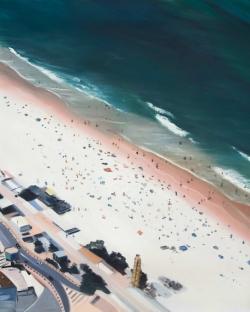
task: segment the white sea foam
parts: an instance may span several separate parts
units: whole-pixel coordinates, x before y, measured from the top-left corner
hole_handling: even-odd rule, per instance
[[[188,138],[190,142],[194,144],[198,144],[198,142],[191,137]]]
[[[13,48],[10,47],[8,48],[11,53],[17,56],[17,57],[23,59],[21,60],[26,60],[26,59],[16,52]]]
[[[52,80],[58,83],[62,83],[65,81],[56,75],[56,74],[49,70],[44,68],[41,66],[32,64],[33,66],[39,70],[48,77]]]
[[[75,77],[71,80],[78,84],[70,84],[72,87],[83,93],[89,97],[89,98],[99,100],[106,104],[107,105],[116,109],[121,112],[123,112],[123,110],[115,107],[107,101],[101,96],[96,95],[96,94],[101,92],[93,85],[91,85],[92,91],[88,87],[83,84],[80,84],[81,80],[80,78],[76,77]],[[53,72],[39,65],[33,63],[27,58],[21,55],[13,49],[14,48],[8,47],[9,51],[17,57],[27,63],[41,72],[52,80],[58,83],[68,83],[58,76]],[[25,79],[29,79],[26,76]]]
[[[150,102],[146,102],[147,106],[154,111],[159,114],[166,115],[172,118],[174,118],[174,115],[170,112],[156,106],[152,103]]]
[[[86,86],[82,84],[76,84],[78,85],[73,85],[74,88],[80,92],[86,95],[91,99],[96,99],[94,100],[100,101],[106,105],[113,108],[114,109],[121,112],[125,112],[126,111],[116,107],[106,100],[100,95],[96,95],[97,91],[94,91],[91,90]],[[95,89],[97,90],[97,88]]]
[[[228,169],[217,167],[213,167],[214,171],[226,180],[227,180],[241,189],[246,191],[249,192],[250,192],[250,181],[248,180],[238,172],[236,170],[232,169]]]
[[[168,111],[163,109],[156,106],[152,103],[150,102],[146,102],[147,106],[155,112],[156,112],[155,118],[162,124],[160,125],[162,125],[175,134],[182,137],[186,137],[189,133],[186,131],[182,129],[172,122],[168,117],[169,117],[173,119],[175,118],[173,114],[172,113]]]
[[[73,81],[79,83],[81,82],[81,79],[77,77],[73,77]]]
[[[233,149],[237,152],[244,158],[249,161],[250,161],[250,156],[243,152],[237,149],[236,147],[232,146]]]
[[[28,58],[24,57],[14,50],[13,48],[9,47],[9,51],[13,54],[20,59],[24,61],[41,72],[52,80],[58,83],[63,83],[64,81],[53,72],[39,65],[37,65],[31,62],[30,61]]]
[[[159,114],[156,114],[155,118],[159,121],[162,125],[175,134],[182,137],[186,137],[189,133],[186,131],[180,128],[175,124],[169,120],[166,116],[163,116]]]

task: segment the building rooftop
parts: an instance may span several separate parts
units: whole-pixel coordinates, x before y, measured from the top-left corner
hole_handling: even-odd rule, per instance
[[[1,271],[0,272],[0,288],[7,288],[14,287],[14,285],[10,279]]]
[[[39,240],[41,243],[46,244],[50,244],[50,240],[47,238],[43,236],[42,237],[38,237],[37,240]]]
[[[0,253],[4,252],[5,248],[5,247],[1,241],[0,239]]]
[[[66,256],[64,251],[63,250],[59,250],[59,251],[54,252],[54,256],[55,254],[58,258]]]
[[[11,221],[17,225],[19,227],[26,226],[30,225],[29,224],[26,218],[22,216],[16,216],[12,218],[11,217]]]
[[[67,221],[66,223],[54,210],[48,209],[46,210],[44,210],[43,213],[47,217],[49,217],[58,228],[63,231],[66,232],[74,228],[74,224],[71,223]]]
[[[18,189],[21,189],[22,187],[19,183],[12,178],[8,178],[6,179],[5,179],[1,182],[4,184],[11,190],[14,191]]]
[[[11,283],[15,285],[17,289],[17,291],[23,291],[28,289],[28,286],[24,277],[22,274],[22,271],[17,268],[13,267],[8,267],[0,269],[0,273],[4,274],[11,282]]]
[[[6,252],[11,254],[14,253],[18,253],[18,249],[15,247],[8,247],[10,248],[6,248],[5,251]]]
[[[5,198],[1,198],[3,199],[0,199],[0,208],[3,209],[12,205],[14,204],[9,200]]]
[[[61,214],[62,214],[70,210],[71,210],[71,208],[70,204],[69,204],[63,200],[59,199],[58,197],[54,195],[54,191],[53,190],[48,188],[46,190],[35,185],[32,185],[26,189],[21,191],[19,194],[19,196],[28,201],[29,201],[33,200],[37,198],[38,199],[47,206],[52,208],[56,213]]]

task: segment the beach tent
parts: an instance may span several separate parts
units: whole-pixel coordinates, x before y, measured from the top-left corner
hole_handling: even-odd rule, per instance
[[[179,247],[179,250],[184,251],[188,250],[188,247],[185,245],[183,245]]]

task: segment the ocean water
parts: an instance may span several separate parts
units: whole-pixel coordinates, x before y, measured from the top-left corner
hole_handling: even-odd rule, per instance
[[[187,1],[149,0],[125,1],[115,0],[0,0],[0,41],[2,45],[33,63],[48,76],[59,83],[65,81],[76,88],[105,101],[122,112],[130,112],[154,122],[166,130],[166,136],[172,133],[177,139],[187,138],[212,159],[216,171],[220,176],[222,169],[224,178],[244,189],[250,190],[250,11],[250,2],[246,0]],[[148,137],[149,143],[155,139]]]

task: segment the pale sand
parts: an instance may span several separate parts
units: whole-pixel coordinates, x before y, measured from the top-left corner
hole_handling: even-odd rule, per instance
[[[117,137],[109,137],[101,133],[94,127],[71,115],[62,105],[56,97],[45,91],[33,87],[4,66],[0,66],[0,103],[1,107],[0,122],[0,169],[6,169],[28,185],[35,184],[42,186],[46,183],[57,191],[59,196],[70,202],[75,208],[61,218],[69,220],[83,230],[76,237],[83,245],[92,240],[103,239],[109,250],[119,251],[125,255],[131,266],[136,253],[142,254],[143,270],[154,280],[160,275],[164,275],[180,282],[185,286],[185,291],[167,298],[161,298],[169,309],[175,311],[213,311],[227,312],[250,311],[249,287],[250,273],[249,231],[249,207],[233,203],[222,195],[213,187],[172,164],[141,150]],[[164,245],[176,247],[177,252],[159,249]],[[178,250],[179,246],[188,244],[190,248],[184,252]],[[107,172],[107,167],[113,171]]]

